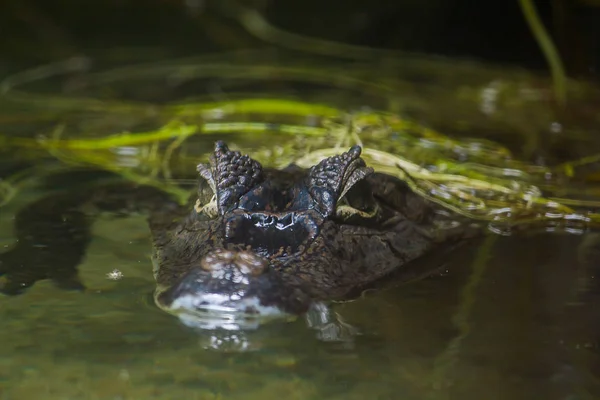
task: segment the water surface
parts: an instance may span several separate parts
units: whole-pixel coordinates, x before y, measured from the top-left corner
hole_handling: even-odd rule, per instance
[[[0,298],[3,327],[0,331],[0,398],[7,399],[314,399],[586,399],[599,395],[597,377],[600,365],[597,351],[600,322],[596,311],[599,299],[594,267],[595,235],[538,234],[527,237],[500,237],[479,241],[450,255],[441,274],[407,285],[394,285],[365,295],[356,301],[333,305],[333,310],[353,334],[328,342],[326,334],[307,326],[306,320],[273,323],[251,332],[196,331],[182,325],[177,319],[156,309],[151,299],[154,284],[151,269],[149,235],[143,216],[120,218],[106,216],[94,224],[94,238],[79,272],[88,290],[82,293],[61,290],[42,280],[21,296]],[[12,219],[20,206],[44,193],[26,186],[0,213],[0,242],[5,248],[12,243]],[[110,273],[117,268],[123,276],[118,280],[111,279]]]

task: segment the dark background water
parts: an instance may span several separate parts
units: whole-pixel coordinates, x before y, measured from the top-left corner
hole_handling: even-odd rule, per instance
[[[9,65],[17,62],[40,63],[84,53],[91,50],[104,51],[118,58],[123,48],[149,46],[169,57],[220,49],[261,46],[260,42],[248,37],[240,27],[228,17],[232,8],[226,1],[190,0],[186,2],[173,0],[90,0],[83,5],[77,0],[4,0],[0,6],[1,51],[3,63]],[[367,46],[451,56],[472,57],[489,61],[521,65],[530,68],[545,69],[546,63],[523,17],[518,1],[492,0],[478,3],[464,0],[342,1],[280,1],[256,0],[241,3],[256,7],[273,25],[285,30],[313,37]],[[555,39],[570,73],[575,75],[596,76],[600,57],[600,7],[592,0],[557,0],[553,1],[534,1],[542,20]]]

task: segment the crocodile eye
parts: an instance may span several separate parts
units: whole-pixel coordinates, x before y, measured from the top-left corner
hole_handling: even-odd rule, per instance
[[[197,200],[194,208],[197,214],[205,216],[212,219],[218,217],[217,201],[216,196],[211,187],[209,182],[205,180],[200,180],[197,193]]]
[[[211,219],[215,218],[219,215],[218,212],[216,196],[212,196],[214,197],[207,203],[203,203],[198,199],[194,207],[197,214],[206,216]]]
[[[335,212],[336,218],[342,221],[346,221],[357,218],[362,220],[375,218],[379,210],[378,204],[373,195],[371,187],[367,181],[364,178],[359,181],[355,182],[353,186],[347,190],[345,194],[337,201]]]
[[[198,187],[197,193],[198,199],[202,205],[208,204],[215,196],[215,194],[212,189],[208,181],[204,180],[200,180]]]

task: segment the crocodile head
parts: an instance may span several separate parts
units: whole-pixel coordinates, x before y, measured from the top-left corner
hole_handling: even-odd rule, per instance
[[[323,160],[309,169],[303,169],[293,165],[281,170],[266,169],[250,157],[231,150],[222,142],[217,142],[210,163],[197,166],[201,179],[196,206],[190,215],[168,228],[153,228],[155,274],[157,281],[155,300],[159,307],[194,325],[226,327],[254,326],[264,320],[299,315],[317,302],[343,297],[350,290],[382,276],[396,265],[422,254],[429,241],[416,239],[417,231],[398,227],[405,219],[400,212],[378,201],[375,192],[387,191],[370,178],[374,174],[361,157],[361,147],[355,146],[343,153]]]

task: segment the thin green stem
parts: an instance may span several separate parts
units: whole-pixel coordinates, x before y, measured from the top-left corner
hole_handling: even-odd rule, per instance
[[[525,18],[545,57],[549,65],[554,83],[554,90],[557,101],[563,106],[566,101],[566,76],[562,62],[553,42],[539,18],[533,0],[519,0],[520,5]]]

